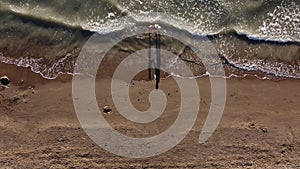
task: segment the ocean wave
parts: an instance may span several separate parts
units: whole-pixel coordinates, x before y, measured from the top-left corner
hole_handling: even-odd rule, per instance
[[[45,64],[45,62],[44,58],[37,58],[39,59],[27,57],[14,59],[14,58],[5,57],[3,54],[0,54],[0,62],[26,68],[30,68],[31,71],[35,73],[40,74],[43,78],[48,79],[56,79],[59,75],[64,74],[66,74],[73,75],[72,68],[73,70],[74,62],[69,62],[71,55],[72,54],[68,54],[64,57],[52,63],[49,63]]]
[[[248,4],[244,2],[240,2],[235,3],[225,0],[219,0],[209,1],[205,0],[185,2],[166,1],[162,2],[154,0],[150,1],[114,1],[110,0],[98,1],[82,1],[78,0],[72,1],[68,0],[63,2],[56,0],[52,2],[23,1],[19,2],[15,2],[7,0],[0,1],[0,11],[30,18],[73,28],[80,28],[91,32],[108,33],[120,30],[129,25],[139,22],[160,22],[175,26],[179,29],[185,30],[195,35],[215,35],[234,30],[235,32],[243,34],[252,39],[261,40],[283,42],[300,42],[300,9],[297,1],[285,0],[273,2],[272,6],[268,7],[271,2],[265,1],[256,5],[251,5],[252,1]],[[249,14],[251,10],[253,14]]]

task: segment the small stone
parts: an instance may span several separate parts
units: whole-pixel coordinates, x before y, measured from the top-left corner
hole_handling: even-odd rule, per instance
[[[4,76],[0,78],[0,83],[5,86],[8,86],[11,82],[11,80],[6,76]]]
[[[56,141],[60,142],[64,142],[68,140],[64,138],[60,138]]]
[[[104,106],[103,111],[105,113],[111,113],[112,111],[112,109],[108,106]]]
[[[263,133],[267,133],[268,131],[266,127],[260,127],[260,129]]]
[[[256,127],[254,122],[250,122],[252,123],[249,123],[248,127],[252,129],[255,129]]]
[[[81,152],[76,156],[81,157],[82,157],[82,158],[90,156],[89,152]]]

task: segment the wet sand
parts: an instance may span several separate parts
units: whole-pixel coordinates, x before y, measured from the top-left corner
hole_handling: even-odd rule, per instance
[[[10,65],[1,64],[0,76],[6,75],[13,81],[8,89],[0,89],[0,168],[271,168],[300,168],[300,103],[300,80],[286,80],[276,81],[251,78],[240,79],[232,78],[227,80],[228,86],[226,107],[221,123],[211,138],[204,144],[198,144],[198,138],[210,105],[210,84],[208,78],[201,78],[197,80],[201,95],[201,106],[196,123],[190,133],[181,143],[171,150],[161,155],[145,159],[134,159],[119,157],[104,150],[95,144],[86,134],[79,123],[73,106],[72,95],[72,84],[70,76],[63,76],[55,80],[46,80],[26,69]],[[168,105],[164,114],[154,124],[144,125],[132,123],[123,118],[114,107],[111,97],[109,87],[111,78],[97,78],[96,93],[99,106],[110,105],[113,113],[104,115],[109,123],[117,130],[129,136],[144,137],[155,135],[167,129],[175,120],[179,111],[180,95],[177,85],[172,78],[161,81],[161,89],[167,93]],[[155,81],[134,81],[130,87],[130,95],[133,105],[140,110],[145,110],[149,108],[148,95],[155,85]]]

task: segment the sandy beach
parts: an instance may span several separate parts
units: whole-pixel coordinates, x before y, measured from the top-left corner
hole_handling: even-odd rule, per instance
[[[0,0],[0,169],[28,169],[32,168],[47,169],[90,169],[107,168],[142,169],[187,168],[204,169],[300,169],[300,12],[300,0],[245,0],[241,1],[219,0],[162,0],[18,0]],[[210,136],[207,142],[202,136]]]
[[[83,130],[75,114],[72,98],[72,85],[71,76],[62,76],[55,80],[46,80],[28,70],[11,65],[1,64],[0,76],[7,75],[12,81],[9,87],[0,91],[0,148],[0,168],[273,168],[300,168],[300,116],[299,112],[300,106],[299,80],[285,80],[277,81],[248,78],[243,79],[233,78],[228,79],[227,100],[224,114],[221,123],[211,138],[204,144],[198,144],[198,138],[210,105],[210,83],[208,78],[201,78],[197,79],[201,97],[201,106],[196,123],[188,135],[181,143],[171,150],[161,155],[145,159],[134,159],[119,157],[104,150],[92,141]],[[161,81],[161,88],[167,95],[168,105],[163,115],[156,122],[145,125],[132,123],[122,117],[114,107],[110,93],[110,78],[97,78],[96,89],[97,100],[100,108],[105,105],[112,106],[112,114],[104,114],[107,121],[118,131],[131,137],[145,137],[155,135],[167,129],[174,121],[178,114],[180,99],[180,92],[174,80],[171,78]],[[149,108],[148,94],[154,87],[155,81],[135,81],[130,87],[130,97],[133,105],[141,111]]]

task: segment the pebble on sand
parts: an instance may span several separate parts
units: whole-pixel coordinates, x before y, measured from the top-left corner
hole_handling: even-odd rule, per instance
[[[0,78],[0,81],[1,85],[8,86],[11,82],[11,80],[6,76],[4,76]]]
[[[104,113],[108,113],[108,114],[112,112],[112,109],[108,106],[104,106],[103,111]]]

